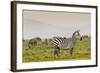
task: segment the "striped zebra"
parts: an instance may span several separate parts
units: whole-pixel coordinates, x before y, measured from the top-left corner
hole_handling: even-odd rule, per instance
[[[65,38],[61,37],[53,37],[52,41],[53,39],[54,51],[54,55],[55,57],[59,57],[60,51],[60,49],[69,49],[70,51],[71,57],[73,52],[74,46],[75,44],[77,39],[83,40],[82,39],[82,37],[80,35],[79,30],[78,30],[74,32],[71,38],[67,38],[63,37]]]

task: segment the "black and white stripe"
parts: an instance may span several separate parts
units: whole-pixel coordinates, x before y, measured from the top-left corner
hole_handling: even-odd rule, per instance
[[[72,49],[74,46],[76,42],[76,40],[81,38],[80,35],[79,31],[75,31],[72,36],[72,38],[60,37],[53,37],[53,45],[59,47],[61,49]]]
[[[54,55],[58,56],[60,52],[59,53],[60,49],[69,49],[70,51],[71,56],[72,55],[75,43],[76,43],[77,39],[78,39],[82,40],[80,35],[79,31],[75,31],[72,36],[71,38],[67,38],[59,37],[53,37],[53,41],[54,49]]]
[[[53,40],[53,44],[54,46],[58,46],[59,48],[63,48],[63,49],[67,47],[65,47],[67,44],[67,38],[58,37],[54,37]]]

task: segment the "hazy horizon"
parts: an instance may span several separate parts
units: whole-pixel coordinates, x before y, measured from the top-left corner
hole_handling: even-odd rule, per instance
[[[43,11],[32,11],[24,10],[23,13],[23,39],[30,39],[35,37],[46,38],[50,38],[55,36],[66,37],[72,37],[72,35],[76,30],[80,30],[80,34],[82,35],[86,35],[90,36],[91,32],[91,14],[87,13],[77,13],[65,12],[67,13],[63,12],[51,12],[47,11],[49,12],[45,11],[47,12]]]

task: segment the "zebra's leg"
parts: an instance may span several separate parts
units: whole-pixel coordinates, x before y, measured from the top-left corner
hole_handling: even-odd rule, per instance
[[[57,54],[56,47],[56,46],[54,46],[54,58],[56,58],[56,52]]]
[[[54,48],[54,58],[60,57],[59,56],[60,52],[60,48],[56,46]]]
[[[56,58],[56,54],[57,52],[54,48],[54,58]]]
[[[57,51],[57,57],[60,57],[60,48],[58,46]]]
[[[28,47],[31,48],[30,44],[28,44]]]
[[[32,49],[33,47],[33,45],[31,44],[29,44],[29,48]]]
[[[71,57],[73,53],[73,48],[71,48],[70,53]]]

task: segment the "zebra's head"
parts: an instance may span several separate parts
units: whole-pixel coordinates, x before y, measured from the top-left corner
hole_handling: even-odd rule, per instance
[[[77,39],[82,40],[82,37],[81,37],[79,32],[81,31],[78,30],[74,32],[72,37],[73,39]]]

